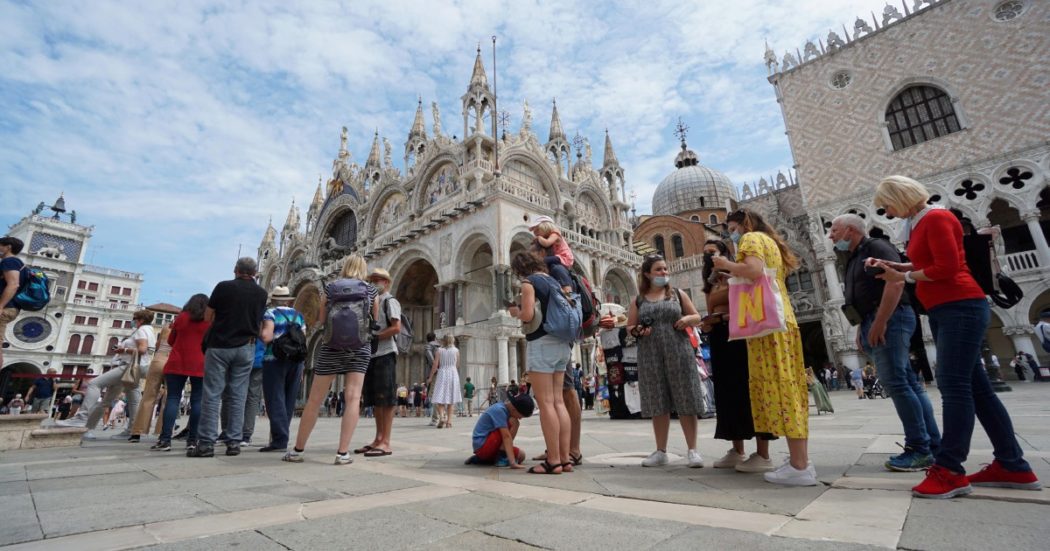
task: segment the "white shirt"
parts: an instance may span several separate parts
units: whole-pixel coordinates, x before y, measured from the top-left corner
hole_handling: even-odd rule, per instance
[[[126,338],[120,343],[120,347],[128,349],[137,349],[137,340],[147,340],[147,353],[140,356],[139,365],[148,369],[149,364],[156,349],[157,339],[152,326],[148,325],[142,325],[135,330],[130,336]],[[133,353],[128,353],[121,356],[126,362],[130,363],[133,358]]]
[[[385,330],[389,327],[388,320],[388,313],[390,322],[399,321],[402,311],[401,306],[397,299],[392,297],[391,293],[384,293],[378,297],[379,303],[379,313],[377,323],[380,328],[380,332]],[[393,353],[397,354],[397,347],[395,339],[392,335],[391,337],[380,341],[373,357],[378,357]]]

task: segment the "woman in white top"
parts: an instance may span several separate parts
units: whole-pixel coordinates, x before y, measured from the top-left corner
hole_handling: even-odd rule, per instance
[[[127,398],[128,427],[121,433],[110,438],[115,439],[126,439],[130,437],[130,430],[141,395],[137,381],[134,385],[123,383],[122,377],[133,361],[137,352],[141,379],[147,376],[152,355],[156,348],[156,335],[151,325],[154,317],[153,311],[140,310],[133,313],[133,322],[136,328],[132,334],[120,342],[114,350],[117,355],[113,368],[91,380],[87,385],[83,405],[74,417],[55,423],[61,426],[84,427],[90,429],[84,434],[83,439],[92,440],[96,438],[92,431],[97,425],[105,408],[109,407],[124,392]],[[99,397],[106,388],[104,399],[100,402]]]
[[[435,382],[430,396],[431,402],[436,405],[439,417],[437,428],[452,428],[453,405],[462,401],[458,368],[459,351],[454,344],[454,337],[450,334],[444,336],[442,346],[437,351],[428,383]]]

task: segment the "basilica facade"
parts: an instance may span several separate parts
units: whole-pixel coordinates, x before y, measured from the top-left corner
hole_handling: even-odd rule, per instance
[[[267,289],[288,284],[297,298],[295,305],[312,322],[316,317],[323,285],[334,278],[349,253],[364,255],[371,267],[383,267],[393,275],[392,291],[412,323],[415,336],[413,349],[399,358],[398,382],[407,383],[425,380],[423,348],[425,333],[455,334],[462,352],[461,377],[472,377],[479,385],[495,376],[502,385],[517,377],[524,364],[524,338],[518,321],[507,314],[506,306],[517,294],[517,279],[508,268],[513,254],[531,245],[530,221],[539,215],[551,216],[559,225],[577,257],[573,269],[588,278],[604,300],[625,305],[636,292],[635,275],[641,259],[631,251],[632,234],[624,186],[624,175],[607,134],[600,168],[595,166],[589,143],[578,137],[571,141],[563,130],[555,104],[546,141],[541,141],[533,131],[531,110],[525,101],[519,131],[499,134],[493,121],[497,100],[489,86],[479,50],[466,92],[461,99],[462,127],[443,127],[438,104],[432,104],[432,127],[427,129],[421,100],[404,144],[403,171],[394,167],[392,145],[376,133],[364,165],[352,161],[345,127],[328,182],[320,182],[304,219],[294,202],[281,229],[268,227],[258,250],[260,282]],[[319,332],[311,332],[311,348],[319,346]]]

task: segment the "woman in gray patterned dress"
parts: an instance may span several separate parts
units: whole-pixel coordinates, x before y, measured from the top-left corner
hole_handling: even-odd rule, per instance
[[[687,457],[689,467],[698,468],[703,467],[703,461],[696,447],[697,433],[697,415],[701,413],[702,395],[700,378],[690,339],[683,329],[699,325],[700,317],[687,294],[670,286],[668,265],[661,255],[654,254],[645,256],[638,279],[639,295],[630,307],[628,315],[628,331],[639,340],[638,370],[642,415],[652,417],[657,450],[641,462],[644,467],[662,466],[669,462],[666,453],[671,411],[677,412],[688,448]]]

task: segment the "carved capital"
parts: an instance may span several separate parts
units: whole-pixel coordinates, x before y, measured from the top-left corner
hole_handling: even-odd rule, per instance
[[[1002,333],[1007,336],[1018,336],[1031,335],[1035,333],[1033,327],[1028,325],[1022,325],[1018,326],[1011,326],[1002,328]]]

